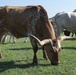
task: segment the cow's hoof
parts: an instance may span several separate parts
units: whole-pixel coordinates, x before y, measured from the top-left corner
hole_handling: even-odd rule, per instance
[[[32,62],[32,65],[38,65],[38,62]]]
[[[2,53],[0,53],[0,57],[2,60]]]

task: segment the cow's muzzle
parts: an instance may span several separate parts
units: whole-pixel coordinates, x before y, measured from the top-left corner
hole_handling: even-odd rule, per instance
[[[60,64],[60,61],[56,62],[51,62],[52,65],[56,65]]]

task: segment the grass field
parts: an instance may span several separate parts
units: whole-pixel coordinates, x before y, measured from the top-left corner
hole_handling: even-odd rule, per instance
[[[40,48],[37,54],[38,56],[38,65],[33,65],[31,64],[33,57],[33,51],[31,45],[28,38],[28,42],[27,43],[23,43],[23,39],[24,41],[23,37],[22,39],[18,39],[16,43],[14,44],[4,43],[6,44],[0,44],[0,48],[3,52],[3,59],[0,59],[0,75],[76,75],[76,41],[66,41],[62,42],[62,50],[59,55],[61,62],[58,66],[53,66],[51,65],[49,60],[44,60],[43,58],[42,51]]]

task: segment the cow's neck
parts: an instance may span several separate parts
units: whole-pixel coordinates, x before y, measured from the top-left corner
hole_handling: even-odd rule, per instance
[[[45,35],[44,33],[44,38],[48,38],[55,39],[55,34],[54,29],[51,23],[48,21],[46,25],[44,26],[44,30],[43,28]]]

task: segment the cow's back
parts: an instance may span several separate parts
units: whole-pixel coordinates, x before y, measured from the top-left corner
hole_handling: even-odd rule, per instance
[[[69,30],[67,31],[71,31],[74,32],[72,31],[76,32],[76,13],[72,12],[62,12],[57,14],[56,13],[55,19],[57,26],[58,26],[63,29],[63,28]]]
[[[37,12],[38,14],[38,8],[36,6],[32,6],[31,8],[31,6],[23,7],[14,7],[10,6],[12,7],[7,7],[7,14],[5,18],[6,19],[5,22],[5,27],[12,33],[17,37],[21,37],[19,36],[24,37],[26,34],[27,36],[27,33],[29,29],[31,27],[32,19],[34,23],[34,19],[35,21],[38,15]],[[24,34],[25,34],[25,35],[24,36]]]
[[[37,32],[37,35],[41,37],[42,33],[44,37],[45,38],[49,38],[47,37],[51,38],[55,38],[54,33],[54,31],[52,25],[50,25],[50,22],[49,22],[47,13],[43,7],[41,6],[34,6],[20,7],[14,7],[10,6],[12,7],[7,6],[6,8],[7,10],[7,15],[5,17],[5,23],[4,21],[5,28],[7,28],[12,34],[18,38],[27,36],[29,32],[30,33],[35,35]]]

